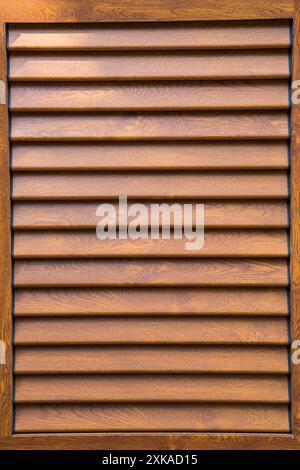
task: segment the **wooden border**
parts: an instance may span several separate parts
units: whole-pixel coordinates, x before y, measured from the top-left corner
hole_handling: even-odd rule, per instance
[[[261,19],[270,18],[275,19],[290,18],[294,17],[294,0],[183,0],[179,2],[175,0],[152,0],[148,2],[144,0],[23,0],[0,0],[0,22],[7,22],[78,22],[127,21],[172,21],[195,20],[219,20],[242,19]]]
[[[8,436],[12,434],[12,317],[11,298],[12,294],[11,283],[11,262],[10,205],[10,173],[9,150],[9,129],[8,106],[7,77],[6,52],[6,29],[5,24],[1,23],[0,26],[0,131],[0,258],[1,262],[0,281],[0,340],[5,342],[5,348],[6,364],[0,366],[0,436]]]
[[[205,434],[189,433],[120,433],[66,434],[58,434],[20,435],[0,439],[0,449],[13,450],[43,450],[47,449],[56,450],[164,450],[300,450],[300,443],[294,436],[286,434],[267,434],[261,433],[251,434],[247,433],[243,434],[209,433]]]
[[[7,342],[7,362],[0,380],[0,397],[2,404],[0,411],[0,449],[94,449],[129,450],[142,449],[153,450],[158,449],[205,450],[229,449],[233,450],[272,449],[300,449],[300,365],[292,365],[292,434],[206,433],[120,433],[12,435],[12,362],[11,339],[12,335],[11,314],[10,191],[8,128],[8,113],[7,104],[0,105],[0,150],[1,154],[0,177],[1,198],[0,215],[0,253],[2,265],[0,283],[0,332]],[[293,80],[300,80],[300,0],[254,0],[250,2],[246,0],[185,0],[179,5],[176,0],[152,0],[151,6],[139,0],[105,0],[101,3],[96,0],[87,0],[83,3],[74,0],[0,0],[0,69],[1,79],[6,80],[6,65],[5,22],[55,22],[148,21],[263,19],[294,18],[293,55]],[[300,104],[292,106],[291,128],[292,132],[291,151],[291,310],[292,314],[291,327],[291,340],[300,339]]]
[[[290,258],[291,278],[291,285],[290,289],[291,297],[291,341],[300,340],[300,104],[296,104],[292,103],[291,123],[292,129],[291,152],[291,170],[290,174],[291,194],[290,200],[291,226],[290,236],[291,240],[291,254]],[[300,364],[296,365],[291,363],[292,373],[291,377],[292,385],[292,429],[293,433],[298,440],[300,439]],[[293,38],[292,77],[293,81],[300,80],[300,0],[297,0],[294,24]]]

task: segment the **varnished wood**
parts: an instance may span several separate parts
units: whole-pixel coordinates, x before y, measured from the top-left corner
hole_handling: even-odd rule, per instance
[[[102,240],[97,239],[96,231],[71,231],[65,232],[59,231],[19,231],[14,234],[14,258],[83,258],[102,257],[106,258],[121,257],[183,257],[187,258],[198,257],[288,257],[288,236],[286,230],[237,230],[233,231],[227,230],[218,230],[206,231],[204,235],[204,244],[201,249],[187,250],[188,238],[177,239],[172,238],[154,240],[150,239]]]
[[[117,199],[121,195],[125,195],[129,198],[138,199],[201,199],[231,199],[286,199],[288,195],[288,180],[286,171],[265,171],[257,172],[253,171],[237,172],[186,172],[182,173],[165,171],[158,174],[151,172],[141,172],[137,174],[112,172],[60,173],[50,174],[46,172],[42,173],[31,172],[19,173],[14,176],[13,191],[12,195],[14,200],[79,199],[93,199],[100,200]]]
[[[67,202],[47,201],[41,202],[33,201],[29,202],[21,201],[16,201],[13,206],[13,221],[15,230],[24,229],[51,229],[55,228],[72,229],[95,229],[97,223],[96,210],[99,204],[97,201],[88,201],[84,202],[80,201]],[[205,209],[204,214],[205,227],[208,229],[213,228],[286,228],[289,226],[288,213],[288,205],[286,201],[263,201],[221,201],[217,202],[211,201],[203,201]],[[148,225],[148,219],[150,212],[150,203],[147,201],[139,201],[146,205],[148,217],[144,222],[141,219],[141,226]],[[119,215],[119,206],[115,201],[111,201],[115,210],[117,215]],[[195,209],[195,201],[184,201],[187,203],[191,203]],[[177,201],[180,206],[182,210],[182,201]],[[171,226],[173,227],[172,219]]]
[[[46,26],[39,24],[25,26],[20,24],[10,26],[8,46],[10,50],[34,50],[57,50],[61,51],[70,50],[156,50],[203,49],[239,48],[244,49],[251,48],[288,48],[290,44],[289,26],[288,22],[244,21],[245,22],[207,23],[150,23],[104,24],[100,27],[92,25],[81,28],[77,25],[64,25]]]
[[[15,403],[48,403],[123,402],[184,402],[199,402],[266,403],[289,403],[288,388],[288,378],[281,375],[276,376],[248,375],[214,375],[203,374],[159,375],[141,374],[129,375],[103,375],[70,375],[66,376],[56,375],[31,376],[17,375],[15,383]]]
[[[137,111],[154,110],[158,111],[191,110],[248,110],[285,109],[289,108],[288,85],[286,81],[276,80],[272,81],[224,82],[196,82],[138,83],[81,84],[25,84],[13,83],[11,89],[11,111],[51,111]]]
[[[1,13],[0,20],[6,22],[21,22],[32,23],[47,22],[51,23],[90,22],[104,22],[111,21],[115,22],[126,21],[149,21],[208,20],[265,19],[277,19],[292,18],[294,14],[294,0],[255,0],[250,3],[248,0],[231,0],[229,4],[227,0],[208,0],[204,3],[200,0],[185,0],[183,4],[178,5],[174,0],[153,0],[149,3],[141,3],[136,0],[121,0],[117,3],[113,0],[108,0],[102,5],[96,0],[87,0],[83,6],[75,0],[52,0],[49,5],[49,0],[10,0],[9,5],[3,0],[1,6]]]
[[[288,316],[288,300],[286,288],[180,288],[182,289],[166,287],[164,288],[88,288],[82,289],[78,288],[72,289],[18,289],[15,293],[15,316],[21,316],[102,315],[171,315],[219,315]]]
[[[12,310],[11,275],[11,245],[10,222],[10,164],[8,134],[9,125],[8,110],[7,75],[6,50],[6,25],[0,22],[0,79],[5,88],[2,92],[0,107],[0,260],[1,264],[0,279],[0,341],[4,343],[5,352],[3,351],[5,364],[0,363],[0,436],[8,436],[12,434]]]
[[[117,433],[103,433],[76,433],[75,435],[63,433],[16,434],[12,437],[4,438],[0,438],[0,443],[1,449],[12,450],[23,450],[30,449],[41,450],[45,449],[60,450],[107,450],[137,450],[135,449],[143,450],[147,449],[158,450],[162,448],[172,450],[255,450],[299,450],[300,446],[299,441],[290,433],[226,433],[222,432],[200,433],[190,433],[178,432],[174,433],[166,432],[162,433],[158,432],[144,433],[127,432]]]
[[[300,201],[299,197],[300,187],[300,141],[299,137],[300,123],[300,113],[299,104],[293,104],[292,109],[292,136],[291,149],[292,153],[291,178],[291,254],[290,262],[291,274],[291,329],[292,339],[299,341],[300,337],[300,239]],[[293,433],[300,440],[300,365],[292,364],[292,421]],[[294,33],[293,42],[294,46],[293,53],[293,80],[300,80],[300,63],[299,59],[300,47],[300,1],[296,2],[297,8],[294,26]],[[295,351],[292,348],[291,354]]]
[[[85,319],[81,318],[70,319],[66,318],[47,318],[43,319],[33,318],[18,318],[15,323],[14,345],[52,345],[83,344],[87,345],[94,344],[205,344],[288,344],[288,324],[286,319],[242,318],[194,318],[186,317],[170,318],[161,317],[151,318],[89,318]]]
[[[285,286],[289,285],[288,272],[288,265],[286,260],[254,260],[250,259],[242,260],[233,259],[223,260],[214,259],[202,260],[161,260],[102,260],[44,260],[46,261],[17,260],[14,264],[14,287],[53,286],[136,286],[149,285],[153,286],[174,285],[181,286],[185,285],[206,286],[212,285],[221,286]]]
[[[173,113],[125,113],[77,114],[35,114],[25,115],[16,113],[12,115],[11,126],[11,141],[48,141],[67,140],[81,141],[94,140],[98,141],[133,140],[165,140],[176,139],[180,140],[209,139],[287,139],[289,135],[287,112],[242,112],[238,113],[226,112],[179,112]]]
[[[278,443],[281,442],[281,445],[284,446],[292,446],[296,445],[292,437],[291,438],[289,441],[285,440],[286,439],[279,436],[278,437]],[[203,435],[204,439],[201,442],[203,443],[199,445],[205,445],[205,437]],[[235,440],[235,445],[237,446],[242,445],[236,441]],[[269,443],[268,438],[266,435],[265,440]],[[73,445],[71,444],[67,444],[67,440],[65,443],[65,445]],[[263,414],[266,418],[266,415],[264,411],[263,410]],[[257,440],[256,442],[256,445],[260,445]],[[24,445],[26,445],[26,441],[22,441],[24,442]],[[271,407],[272,410],[274,411],[274,408]],[[285,198],[287,196],[281,196]],[[260,203],[262,202],[260,201],[256,201]],[[33,204],[31,201],[29,204]],[[53,293],[52,289],[50,289],[52,293]],[[258,291],[258,289],[255,289],[255,291]],[[291,429],[287,429],[289,430],[284,432],[287,432]],[[247,435],[246,437],[246,443],[247,441]],[[153,438],[155,439],[156,437],[154,436]],[[160,440],[160,446],[161,444],[162,440],[161,442]],[[124,443],[126,446],[125,442],[124,440]],[[249,442],[248,440],[248,444],[249,446]],[[21,445],[23,444],[19,444],[17,445]],[[104,439],[106,439],[105,436]],[[223,438],[226,439],[226,438],[227,437]],[[173,441],[174,443],[176,442],[174,441]],[[288,418],[288,413],[287,416]],[[26,436],[21,436],[24,437]],[[171,442],[170,440],[169,443]],[[28,204],[27,202],[26,204]],[[265,419],[264,417],[263,419]],[[172,439],[171,437],[170,439]],[[239,442],[241,442],[240,440]],[[212,445],[214,445],[213,443]],[[268,443],[267,445],[269,445]],[[253,168],[254,170],[254,167]],[[103,443],[103,440],[102,441]],[[173,447],[174,449],[174,446]]]
[[[12,52],[10,56],[10,81],[48,81],[59,80],[78,81],[121,80],[167,80],[234,79],[261,79],[288,78],[290,74],[289,70],[288,53],[285,49],[274,51],[262,50],[260,51],[206,51],[182,52],[182,51],[126,53],[118,52],[112,53],[108,52],[98,53],[70,53],[57,55],[57,53],[24,53]]]
[[[80,347],[70,346],[34,346],[19,346],[15,348],[15,374],[51,374],[56,373],[63,374],[80,373],[84,374],[95,373],[156,373],[160,372],[169,373],[235,373],[288,374],[289,368],[286,346],[214,346],[190,346],[184,345],[162,346],[84,346]]]
[[[285,169],[289,167],[287,142],[283,141],[273,142],[256,141],[218,142],[214,141],[204,142],[180,142],[145,142],[90,143],[15,143],[12,147],[12,166],[14,171],[58,171],[67,170],[76,171],[99,170],[103,171],[116,170],[175,170],[242,169]]]
[[[230,431],[258,431],[289,432],[288,407],[285,405],[229,405],[187,404],[179,406],[171,404],[157,405],[153,404],[135,405],[126,405],[122,404],[114,405],[86,405],[81,406],[71,405],[16,405],[16,433],[23,432],[72,432],[83,431],[87,432],[100,431],[171,431],[175,429],[181,431],[213,431],[217,430]]]

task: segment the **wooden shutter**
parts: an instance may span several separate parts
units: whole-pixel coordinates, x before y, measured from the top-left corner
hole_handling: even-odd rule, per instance
[[[299,303],[300,299],[300,149],[299,66],[300,0],[249,2],[245,0],[183,0],[117,1],[37,0],[0,0],[0,437],[0,449],[300,449]],[[205,242],[202,251],[186,251],[185,240],[100,241],[95,237],[96,209],[100,202],[111,202],[117,209],[118,195],[127,195],[130,202],[143,202],[150,213],[152,203],[205,203]]]
[[[12,25],[8,32],[11,127],[14,281],[15,433],[125,431],[169,431],[290,432],[289,403],[288,317],[289,255],[289,126],[290,28],[288,21],[194,23],[62,25]],[[100,201],[116,201],[120,194],[149,205],[152,201],[205,202],[205,247],[200,251],[186,251],[181,240],[98,241],[95,234],[96,208]]]

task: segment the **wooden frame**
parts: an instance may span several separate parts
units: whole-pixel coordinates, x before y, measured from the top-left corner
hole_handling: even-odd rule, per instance
[[[12,302],[11,273],[11,249],[10,218],[10,179],[9,134],[8,99],[7,84],[6,43],[6,27],[4,23],[0,23],[0,78],[1,82],[0,99],[0,186],[1,190],[0,197],[0,253],[1,267],[0,290],[0,340],[4,342],[4,346],[5,364],[0,365],[0,436],[5,435],[10,435],[12,432],[12,331],[12,310],[11,306]]]
[[[0,220],[0,257],[1,267],[0,290],[0,339],[6,341],[6,364],[1,366],[0,387],[0,449],[134,449],[244,449],[300,449],[300,365],[292,365],[292,434],[206,433],[118,433],[13,435],[12,412],[12,327],[11,322],[12,300],[11,275],[10,206],[9,131],[7,96],[4,104],[0,104],[0,187],[1,191]],[[0,80],[4,80],[6,91],[6,23],[39,22],[60,22],[140,21],[153,20],[159,21],[200,20],[264,19],[288,18],[294,20],[293,53],[293,80],[300,80],[300,0],[254,0],[250,2],[246,0],[184,0],[180,6],[173,0],[152,0],[151,5],[135,0],[108,0],[101,2],[90,0],[81,3],[76,0],[0,0]],[[291,124],[292,133],[291,156],[291,307],[292,314],[291,327],[291,341],[300,339],[300,105],[293,104]]]

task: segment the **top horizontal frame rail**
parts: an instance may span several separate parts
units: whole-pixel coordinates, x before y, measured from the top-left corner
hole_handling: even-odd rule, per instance
[[[81,23],[109,21],[117,22],[122,21],[180,21],[213,20],[262,19],[273,19],[294,18],[295,0],[205,0],[185,0],[181,2],[174,0],[153,0],[149,3],[138,0],[105,0],[100,2],[96,0],[85,0],[85,2],[74,0],[0,0],[0,22],[9,23],[18,22],[22,23],[55,22],[74,22]]]

